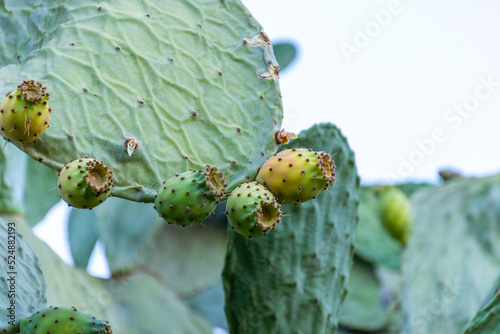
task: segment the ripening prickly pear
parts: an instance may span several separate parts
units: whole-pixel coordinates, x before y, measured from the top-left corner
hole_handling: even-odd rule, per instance
[[[161,217],[168,222],[180,225],[186,225],[202,221],[213,213],[219,201],[219,197],[225,193],[225,187],[227,187],[223,173],[219,172],[216,167],[207,166],[204,170],[191,170],[181,174],[177,174],[172,178],[163,182],[162,186],[155,197],[155,208]]]
[[[62,169],[58,176],[58,188],[60,197],[71,206],[84,209],[91,209],[103,202],[110,196],[110,192],[114,185],[113,174],[103,162],[95,159],[85,158],[82,158],[72,161]]]
[[[402,244],[406,245],[409,238],[411,236],[413,225],[412,209],[411,204],[408,198],[400,189],[393,187],[384,187],[379,192],[379,210],[382,223],[386,230],[397,240]]]
[[[316,198],[319,193],[328,188],[331,183],[335,181],[335,166],[329,154],[322,152],[315,152],[310,149],[303,148],[299,149],[284,150],[276,154],[265,162],[259,171],[256,181],[266,186],[276,197],[278,202],[286,204],[296,204]]]
[[[39,311],[27,318],[20,320],[20,330],[21,334],[44,334],[48,333],[57,334],[93,334],[97,333],[104,334],[111,334],[112,330],[107,321],[97,320],[93,317],[72,307],[50,307]]]
[[[253,181],[251,182],[243,183],[233,190],[227,200],[226,211],[227,216],[232,228],[244,235],[248,237],[253,237],[265,235],[272,229],[276,229],[276,225],[281,221],[281,217],[280,204],[277,203],[272,193],[261,184],[257,182]]]
[[[41,83],[32,80],[28,81],[24,81],[12,92],[6,94],[6,97],[0,105],[0,134],[8,141],[12,141],[24,143],[38,139],[44,133],[48,126],[51,110],[48,103],[49,95],[46,91],[46,87],[43,87]]]

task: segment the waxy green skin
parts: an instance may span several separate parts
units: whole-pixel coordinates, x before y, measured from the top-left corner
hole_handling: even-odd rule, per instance
[[[281,212],[279,209],[280,206],[271,192],[262,185],[254,181],[252,182],[244,183],[235,188],[227,200],[226,211],[227,216],[232,228],[241,234],[248,237],[265,236],[271,230],[276,229],[276,225],[280,222]],[[258,218],[261,212],[267,217],[266,222]],[[270,215],[273,219],[269,220]]]
[[[206,178],[210,168],[208,165],[206,171],[198,170],[192,170],[179,174],[168,180],[163,182],[162,186],[155,197],[155,208],[161,218],[170,223],[186,226],[190,224],[197,223],[202,221],[213,213],[218,203],[220,202],[218,198],[225,192],[224,178],[219,173],[220,179],[219,186],[211,185]]]
[[[42,87],[41,83],[36,83],[33,81],[24,81],[18,88],[11,92],[7,93],[5,98],[0,105],[0,133],[7,141],[11,141],[25,143],[39,139],[48,127],[51,110],[48,103],[49,98],[49,94],[45,92],[45,87]],[[37,90],[35,94],[29,91],[26,91],[26,87]]]
[[[289,204],[298,204],[315,198],[318,194],[327,189],[334,180],[335,173],[334,172],[335,166],[328,153],[322,152],[315,152],[309,149],[301,148],[295,149],[286,149],[276,154],[265,162],[259,171],[256,180],[267,187],[276,197],[280,203]]]
[[[102,162],[95,159],[87,158],[80,158],[69,163],[62,169],[58,176],[58,188],[60,197],[71,206],[83,209],[92,209],[106,200],[109,196],[114,184],[112,173]],[[96,184],[92,182],[92,170],[97,170],[101,176],[103,181]]]
[[[379,209],[381,220],[383,225],[393,238],[399,241],[402,245],[406,245],[408,240],[411,235],[413,228],[413,220],[411,203],[407,196],[400,190],[394,187],[389,187],[380,190],[379,197]]]
[[[97,334],[111,334],[112,331],[107,321],[97,320],[93,317],[83,312],[79,311],[75,308],[63,307],[51,307],[39,311],[27,318],[20,320],[20,328],[21,334],[44,334],[48,333],[57,334]]]

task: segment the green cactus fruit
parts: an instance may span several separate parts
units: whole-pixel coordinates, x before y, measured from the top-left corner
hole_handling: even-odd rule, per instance
[[[413,223],[412,211],[411,204],[407,196],[400,190],[394,187],[383,187],[379,193],[379,210],[382,223],[385,228],[391,235],[395,239],[399,241],[402,245],[406,245],[412,231]]]
[[[330,155],[324,152],[315,152],[310,149],[303,148],[295,149],[288,150],[286,149],[276,154],[265,162],[262,166],[256,178],[256,181],[266,186],[276,197],[280,203],[289,204],[296,204],[313,199],[321,192],[329,187],[329,185],[335,181],[335,166]]]
[[[60,197],[71,206],[83,209],[91,209],[102,203],[110,196],[110,192],[114,185],[113,174],[103,162],[86,157],[72,161],[64,167],[58,175],[58,188]]]
[[[265,235],[271,230],[276,229],[276,225],[281,221],[281,216],[280,205],[276,200],[272,193],[261,184],[255,181],[243,183],[233,190],[227,201],[226,210],[226,214],[231,225],[231,227],[241,234],[250,238]]]
[[[0,105],[0,131],[5,140],[23,143],[31,142],[39,138],[44,133],[48,126],[51,110],[48,103],[49,95],[46,91],[46,87],[43,87],[41,83],[30,80],[22,83],[13,91],[6,94],[6,97]]]
[[[227,185],[223,173],[218,171],[216,167],[206,166],[205,170],[190,170],[181,174],[177,174],[172,178],[163,182],[162,186],[155,197],[155,208],[161,217],[170,224],[186,225],[202,221],[213,213],[218,203],[220,202],[219,197],[225,194]]]
[[[97,333],[104,334],[111,334],[112,330],[107,321],[97,320],[93,317],[72,307],[51,307],[38,311],[29,317],[21,320],[20,323],[20,328],[21,334],[43,334],[47,333],[62,334],[74,334],[78,333],[83,334],[93,334]]]

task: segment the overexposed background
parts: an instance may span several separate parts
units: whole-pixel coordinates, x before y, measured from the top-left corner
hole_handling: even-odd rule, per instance
[[[467,176],[481,176],[500,172],[500,155],[495,152],[500,139],[500,19],[500,2],[492,0],[467,1],[463,0],[430,1],[358,0],[343,1],[321,0],[298,1],[294,0],[248,0],[243,2],[261,24],[273,42],[292,41],[299,49],[298,59],[281,76],[280,80],[285,111],[284,128],[297,133],[316,123],[330,121],[340,127],[356,153],[357,165],[364,184],[415,181],[438,182],[438,169],[452,167]],[[71,263],[65,235],[65,220],[60,218],[68,214],[65,204],[61,203],[51,211],[50,217],[36,227],[35,232],[52,246],[67,262]],[[97,246],[88,270],[95,275],[105,277],[109,275],[101,247]]]

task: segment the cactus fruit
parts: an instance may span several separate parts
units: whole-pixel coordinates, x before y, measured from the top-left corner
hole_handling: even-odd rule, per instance
[[[78,333],[85,334],[93,334],[97,333],[106,334],[111,334],[112,331],[107,321],[97,320],[93,317],[83,312],[79,311],[75,308],[63,307],[50,307],[39,311],[27,318],[20,320],[20,328],[21,334],[43,334],[47,333],[62,334]]]
[[[47,130],[51,110],[48,105],[49,95],[46,91],[46,88],[39,82],[28,80],[17,86],[17,89],[7,94],[6,97],[0,105],[0,131],[2,135],[6,140],[24,143],[33,141],[39,138]]]
[[[111,190],[114,185],[113,174],[103,162],[86,157],[71,161],[61,171],[58,176],[58,188],[60,197],[71,206],[84,209],[91,209],[105,201],[110,195]]]
[[[168,222],[184,226],[190,224],[202,221],[213,213],[219,201],[219,197],[225,194],[227,185],[222,172],[218,172],[217,167],[206,166],[205,170],[191,170],[181,174],[177,174],[172,178],[163,182],[162,186],[155,197],[155,208],[161,217]]]
[[[413,223],[411,203],[406,195],[400,190],[394,187],[383,187],[379,193],[379,210],[382,223],[385,228],[391,235],[395,239],[399,241],[402,245],[406,245],[412,231]]]
[[[271,230],[276,228],[277,223],[281,221],[281,215],[280,206],[271,192],[258,182],[252,181],[253,182],[243,183],[233,190],[231,194],[227,200],[226,211],[227,216],[232,228],[241,234],[250,238],[265,235]]]
[[[280,203],[289,204],[296,204],[313,199],[321,192],[329,187],[329,185],[335,181],[335,166],[330,155],[324,152],[315,152],[310,149],[303,148],[295,149],[288,150],[286,149],[276,154],[265,162],[262,166],[256,178],[256,181],[266,186],[276,197]]]

